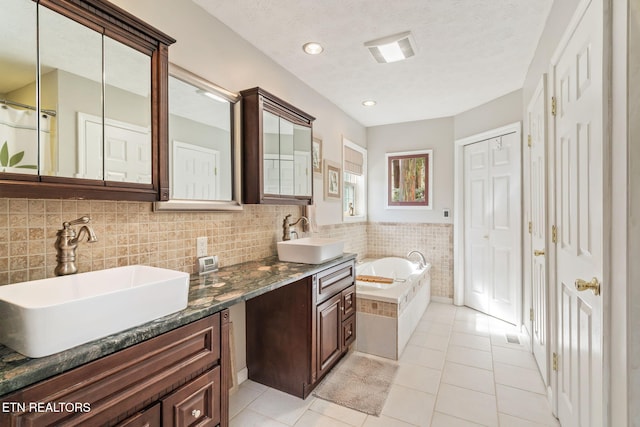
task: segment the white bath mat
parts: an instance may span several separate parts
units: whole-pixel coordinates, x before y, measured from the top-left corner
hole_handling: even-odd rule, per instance
[[[368,414],[379,416],[382,410],[398,367],[397,363],[377,358],[367,357],[357,353],[350,353],[333,369],[315,390],[314,395],[322,399]]]

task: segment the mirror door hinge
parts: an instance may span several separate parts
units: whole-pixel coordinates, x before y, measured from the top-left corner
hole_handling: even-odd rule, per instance
[[[530,148],[532,145],[532,140],[531,135],[528,135],[528,147]]]
[[[552,227],[552,241],[553,243],[557,243],[557,228],[554,224]]]
[[[557,103],[555,95],[551,100],[551,114],[554,116],[556,116],[557,108]]]
[[[558,355],[554,351],[552,359],[552,367],[553,371],[558,371]]]
[[[529,234],[532,234],[532,223],[533,222],[529,221],[528,226],[528,230]]]
[[[533,322],[534,320],[534,312],[533,308],[530,308],[530,321]]]

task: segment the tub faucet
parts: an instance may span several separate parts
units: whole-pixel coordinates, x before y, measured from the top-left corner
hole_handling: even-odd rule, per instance
[[[63,223],[63,228],[58,230],[55,245],[57,253],[56,259],[58,263],[53,273],[57,276],[67,275],[77,273],[77,267],[75,263],[76,253],[76,249],[80,240],[86,237],[88,243],[96,242],[97,238],[92,228],[88,225],[90,221],[90,216],[84,216],[72,221]],[[79,224],[83,224],[78,233],[70,226]]]
[[[289,222],[289,218],[293,215],[287,214],[284,219],[283,222],[283,235],[282,239],[283,241],[290,240],[292,231],[291,232],[291,227],[297,225],[301,220],[308,224],[309,223],[308,219],[304,216],[302,216],[297,220],[293,223]],[[294,231],[296,235],[297,238],[298,236],[297,232]]]
[[[408,260],[412,255],[417,254],[419,258],[418,264],[421,269],[425,267],[426,267],[427,263],[425,258],[423,254],[420,252],[416,250],[413,250],[409,252],[406,257],[407,257]]]

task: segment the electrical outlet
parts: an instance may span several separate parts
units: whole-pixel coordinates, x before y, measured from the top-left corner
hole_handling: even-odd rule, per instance
[[[198,237],[196,240],[196,257],[198,258],[203,257],[207,255],[207,246],[208,242],[207,241],[207,237]]]

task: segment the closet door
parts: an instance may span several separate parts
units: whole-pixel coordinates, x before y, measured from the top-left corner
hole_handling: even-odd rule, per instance
[[[465,146],[464,150],[465,184],[465,305],[513,324],[520,324],[519,299],[521,286],[520,271],[520,220],[521,211],[520,188],[520,142],[516,132]]]

